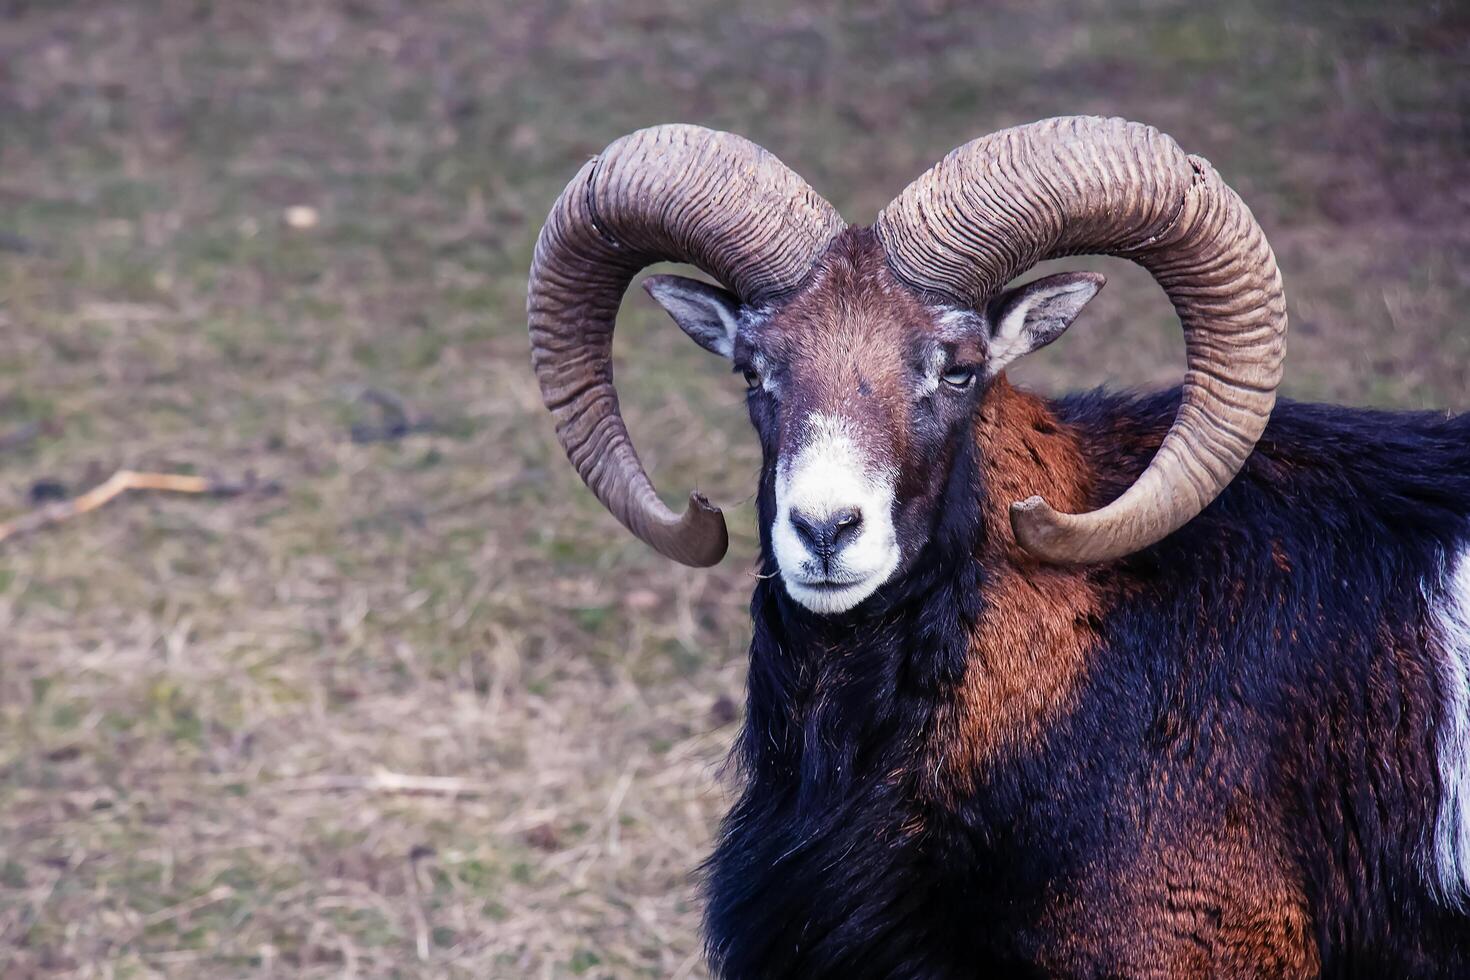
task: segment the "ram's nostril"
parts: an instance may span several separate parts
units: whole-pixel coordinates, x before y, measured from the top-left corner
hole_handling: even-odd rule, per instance
[[[790,514],[790,521],[797,534],[808,548],[814,553],[821,554],[823,547],[823,536],[822,532],[823,522],[810,518],[800,511],[792,510]]]
[[[835,525],[833,534],[834,550],[839,550],[844,544],[855,536],[862,524],[861,513],[857,508],[849,508],[833,516]]]
[[[794,509],[790,512],[790,521],[797,534],[812,553],[825,560],[829,560],[848,543],[856,537],[856,533],[861,525],[861,512],[855,508],[843,508],[822,517],[816,517]]]

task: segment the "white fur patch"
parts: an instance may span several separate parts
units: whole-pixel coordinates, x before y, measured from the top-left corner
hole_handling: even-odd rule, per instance
[[[739,328],[749,331],[757,331],[766,325],[774,315],[775,307],[767,304],[758,306],[752,305],[742,306],[739,315]]]
[[[930,354],[916,388],[916,396],[921,399],[932,394],[938,389],[947,358],[944,350],[936,347]]]
[[[1437,592],[1428,590],[1437,635],[1442,648],[1440,679],[1444,697],[1437,741],[1438,766],[1442,791],[1425,867],[1433,889],[1447,904],[1461,908],[1470,896],[1470,546],[1465,547],[1450,564]]]
[[[892,575],[900,558],[893,518],[896,473],[870,469],[847,423],[839,417],[815,413],[806,418],[806,440],[792,458],[781,460],[776,477],[776,512],[772,535],[773,550],[788,592],[798,602],[817,613],[832,614],[849,610],[873,593]],[[793,509],[818,521],[851,507],[861,511],[861,523],[825,571],[819,557],[811,553],[790,520]]]
[[[757,351],[752,357],[751,365],[760,381],[761,389],[774,396],[779,394],[775,380],[767,362]]]
[[[930,311],[935,317],[937,324],[949,334],[961,334],[972,330],[980,323],[980,319],[973,311],[965,309],[948,307],[931,307]]]

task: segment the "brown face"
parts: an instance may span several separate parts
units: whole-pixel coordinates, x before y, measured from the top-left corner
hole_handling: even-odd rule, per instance
[[[775,310],[741,308],[724,290],[674,277],[653,277],[646,287],[696,341],[730,359],[747,380],[749,412],[764,448],[763,488],[775,496],[764,507],[767,539],[790,597],[815,612],[834,615],[853,608],[908,569],[928,539],[956,450],[964,444],[981,389],[1010,359],[1055,338],[1100,286],[1101,277],[1078,274],[1051,278],[1044,287],[1023,287],[981,312],[928,305],[893,276],[871,230],[851,228],[835,241],[802,291]]]

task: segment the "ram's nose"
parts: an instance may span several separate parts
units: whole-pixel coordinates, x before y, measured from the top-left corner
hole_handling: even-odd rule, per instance
[[[856,538],[861,525],[861,511],[854,507],[836,510],[819,516],[799,510],[791,510],[790,520],[796,533],[808,550],[826,566],[835,558],[846,545]]]

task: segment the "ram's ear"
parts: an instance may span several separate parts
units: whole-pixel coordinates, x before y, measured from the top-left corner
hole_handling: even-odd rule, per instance
[[[989,306],[988,319],[992,329],[986,369],[993,375],[1011,362],[1054,341],[1069,327],[1084,307],[1105,284],[1105,276],[1090,272],[1067,272],[1044,277],[1000,294]]]
[[[655,275],[644,280],[643,287],[691,338],[702,347],[727,359],[732,358],[739,318],[740,304],[736,296],[724,289],[701,281],[675,275]]]

